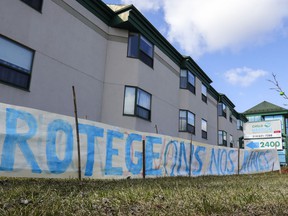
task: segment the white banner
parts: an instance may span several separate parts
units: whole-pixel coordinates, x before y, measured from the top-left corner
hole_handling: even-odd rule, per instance
[[[81,119],[79,125],[81,152],[81,167],[82,177],[99,179],[110,178],[125,178],[129,176],[133,178],[143,178],[143,167],[145,167],[145,177],[172,176],[226,175],[238,174],[238,149],[214,146],[196,142],[191,143],[187,140],[156,134],[144,133]],[[78,178],[78,158],[75,123],[74,118],[33,109],[9,105],[0,103],[0,176],[36,177],[59,178]],[[274,148],[265,150],[240,150],[239,174],[266,172],[280,169],[277,152]],[[145,144],[145,152],[143,152],[143,140]]]

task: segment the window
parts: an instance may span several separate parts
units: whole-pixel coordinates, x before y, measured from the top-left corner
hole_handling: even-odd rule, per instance
[[[149,42],[146,38],[141,35],[137,33],[131,33],[129,34],[128,43],[128,57],[138,58],[139,59],[146,64],[151,67],[153,67],[153,58],[154,48],[153,44]]]
[[[218,115],[221,116],[225,117],[226,119],[226,110],[227,108],[225,104],[223,103],[219,103],[218,106]]]
[[[20,44],[10,40],[4,36],[0,35],[0,81],[4,83],[28,90],[29,88],[33,61],[34,55],[34,51]]]
[[[195,75],[193,75],[190,71],[186,70],[181,70],[180,75],[180,88],[183,89],[187,89],[193,93],[195,94]]]
[[[229,138],[230,143],[230,147],[233,148],[233,144],[234,142],[233,137],[230,133],[230,138],[229,136],[230,140]]]
[[[262,116],[258,115],[256,116],[251,116],[247,117],[247,118],[249,122],[253,122],[262,121],[263,120]]]
[[[30,6],[34,9],[40,12],[41,12],[42,8],[42,5],[43,1],[41,0],[20,0]]]
[[[125,88],[124,108],[124,115],[127,115],[136,116],[146,120],[150,120],[151,118],[151,94],[150,94],[140,88],[127,86]]]
[[[232,124],[232,110],[230,108],[229,113],[229,120]]]
[[[283,132],[284,130],[284,126],[283,121],[284,123],[284,117],[281,115],[273,115],[271,116],[263,116],[264,120],[265,121],[276,120],[280,120],[281,122],[281,128]]]
[[[237,120],[237,129],[239,130],[243,130],[243,121],[238,119]]]
[[[207,103],[207,88],[203,83],[202,85],[202,101],[206,103]]]
[[[179,113],[179,131],[182,132],[189,132],[193,134],[195,134],[195,115],[192,113],[186,110],[180,110]]]
[[[218,145],[227,146],[227,132],[225,131],[219,130],[218,133]]]
[[[207,139],[207,121],[203,119],[202,119],[201,123],[202,137],[202,138]]]

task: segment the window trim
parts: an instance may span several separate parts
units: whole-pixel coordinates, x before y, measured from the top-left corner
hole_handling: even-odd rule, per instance
[[[218,116],[222,116],[226,118],[227,118],[227,107],[224,103],[220,102],[218,105]]]
[[[186,110],[180,109],[179,112],[179,132],[187,132],[192,134],[195,135],[195,119],[196,117],[194,113],[189,111],[190,110]],[[185,116],[186,120],[185,118],[186,123],[185,128],[187,129],[183,130],[181,128],[180,120],[181,122],[180,113],[182,112],[186,112]],[[189,117],[188,119],[188,113],[192,114],[194,118],[193,117],[194,121],[193,123],[194,125],[189,124],[188,121]]]
[[[123,116],[126,116],[137,117],[147,121],[151,121],[152,111],[152,94],[140,88],[135,86],[125,85],[124,87],[124,91],[123,108]],[[133,114],[126,114],[125,111],[125,106],[126,90],[127,86],[129,88],[134,88],[135,90],[134,101]],[[138,92],[139,90],[144,92],[148,94],[150,97],[150,110],[149,110],[146,108],[137,104],[138,96]],[[149,112],[149,118],[145,118],[137,113],[137,108],[140,108]]]
[[[227,148],[227,132],[223,130],[218,130],[218,146],[226,146]],[[219,136],[221,132],[222,141],[221,139],[222,143],[223,144],[220,144],[219,140],[220,142]],[[224,138],[224,133],[226,138],[225,140]]]
[[[208,124],[206,120],[205,119],[201,119],[201,131],[201,135],[203,139],[208,139],[208,131],[207,133],[208,129]],[[206,131],[202,129],[204,128],[202,126],[203,126],[203,122],[207,123],[206,124]]]
[[[207,105],[207,88],[202,82],[201,91],[201,97],[202,101],[206,103]],[[205,89],[206,93],[205,95],[203,92],[203,86],[206,90]]]
[[[154,67],[154,44],[150,41],[143,35],[139,33],[134,32],[130,32],[128,33],[127,50],[127,57],[130,58],[138,59],[145,64],[153,69]],[[132,45],[129,42],[130,36],[133,35],[137,35],[137,52],[136,56],[130,55],[129,52],[130,49],[128,48]],[[145,51],[141,49],[141,38],[143,38],[143,42],[144,41],[148,43],[152,46],[152,56],[151,56],[145,52]],[[151,60],[151,63],[147,62],[143,57],[140,56],[144,56],[150,60]]]
[[[16,84],[11,83],[0,79],[0,83],[2,83],[6,85],[29,92],[30,92],[30,88],[32,76],[33,69],[35,56],[35,50],[34,50],[27,46],[19,42],[7,37],[4,35],[0,34],[0,39],[1,37],[3,38],[14,44],[27,50],[31,51],[32,56],[31,57],[31,67],[29,71],[30,72],[25,72],[18,67],[16,67],[10,66],[13,65],[13,64],[9,62],[12,65],[6,65],[8,64],[1,63],[1,59],[0,62],[0,66],[5,68],[13,70],[16,74],[17,73],[23,74],[29,76],[28,79],[27,87],[22,87]],[[16,64],[15,66],[17,66]]]
[[[237,119],[237,130],[239,130],[243,131],[243,121],[239,119]]]
[[[234,138],[230,133],[229,138],[229,143],[231,148],[233,148],[234,144]]]
[[[196,95],[196,75],[191,72],[190,70],[186,69],[181,69],[180,72],[180,89],[186,89],[188,90],[195,95]],[[191,74],[193,76],[194,80],[194,84],[190,83],[189,80],[189,74]],[[186,76],[181,76],[182,72],[185,72]]]

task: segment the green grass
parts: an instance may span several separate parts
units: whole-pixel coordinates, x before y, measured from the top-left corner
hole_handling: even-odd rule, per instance
[[[72,179],[64,180],[48,179],[0,178],[0,215],[96,215],[288,215],[288,175],[275,172],[266,174],[231,176],[207,176],[194,178],[182,177],[149,179],[101,180],[85,180],[81,182]]]

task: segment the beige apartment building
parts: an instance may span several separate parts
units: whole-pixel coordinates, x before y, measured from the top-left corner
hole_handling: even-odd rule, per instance
[[[247,119],[235,110],[235,106],[225,94],[218,93],[211,85],[212,81],[191,57],[184,56],[178,52],[140,12],[132,5],[107,5],[99,0],[0,0],[0,89],[1,93],[0,102],[33,108],[70,116],[74,115],[72,91],[72,85],[77,91],[78,117],[139,131],[157,133],[189,139],[213,145],[225,145],[237,148],[239,139],[243,136],[242,125]]]

